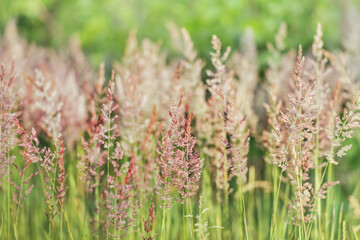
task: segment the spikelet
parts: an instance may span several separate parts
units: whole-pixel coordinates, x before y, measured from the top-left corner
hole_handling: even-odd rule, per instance
[[[154,240],[157,234],[156,233],[152,236],[151,237],[151,232],[153,228],[154,220],[155,222],[154,204],[152,203],[149,209],[148,214],[148,220],[145,220],[145,217],[142,218],[142,220],[144,224],[144,229],[146,233],[146,238],[142,233],[141,235],[142,239],[145,240]]]
[[[17,126],[16,114],[15,112],[16,110],[13,83],[15,77],[14,68],[14,62],[12,62],[11,67],[7,72],[3,63],[0,68],[0,127],[0,179],[6,174],[8,169],[15,160],[15,156],[11,156],[10,152],[16,145],[16,135],[20,133]]]
[[[191,117],[190,115],[185,119],[181,108],[182,104],[183,94],[177,104],[173,104],[169,112],[171,119],[168,125],[168,131],[162,130],[162,136],[159,142],[157,151],[159,156],[157,160],[159,166],[159,170],[157,173],[156,192],[165,202],[166,207],[170,208],[174,199],[180,201],[185,198],[190,197],[195,194],[198,188],[198,182],[200,178],[203,160],[199,156],[198,152],[195,148],[195,139],[191,134]],[[172,187],[175,187],[180,196],[181,197],[173,197]]]
[[[211,96],[209,103],[211,107],[209,108],[212,118],[207,119],[213,119],[207,131],[211,132],[214,136],[210,136],[209,145],[216,146],[210,150],[210,154],[215,171],[215,181],[218,189],[223,189],[226,195],[232,191],[228,183],[235,175],[242,183],[246,183],[247,167],[247,155],[249,147],[249,131],[246,130],[245,117],[239,117],[240,113],[234,113],[233,101],[236,100],[235,96],[230,87],[233,80],[233,73],[227,70],[224,64],[230,53],[230,48],[228,47],[225,53],[221,56],[221,41],[214,35],[212,39],[212,44],[215,52],[211,53],[213,66],[215,67],[215,72],[208,70],[207,73],[208,77],[207,82]],[[222,197],[218,196],[219,200]]]

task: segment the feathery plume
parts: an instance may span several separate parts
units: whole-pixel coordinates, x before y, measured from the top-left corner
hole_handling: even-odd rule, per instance
[[[191,118],[190,114],[185,121],[181,107],[183,96],[182,94],[178,103],[172,105],[169,114],[171,119],[168,125],[168,131],[162,130],[162,137],[158,144],[159,145],[157,151],[159,155],[157,161],[159,165],[159,170],[157,174],[156,192],[166,204],[166,207],[171,208],[173,198],[171,189],[174,185],[182,198],[188,198],[195,194],[198,188],[197,182],[199,181],[201,173],[202,164],[203,160],[199,156],[198,152],[194,148],[196,139],[191,134]],[[174,199],[181,201],[178,197]]]
[[[10,68],[8,72],[3,64],[0,67],[0,178],[2,178],[6,173],[8,169],[15,160],[15,156],[11,156],[10,152],[16,145],[16,135],[20,133],[17,125],[15,103],[15,96],[16,96],[12,87],[15,76],[14,69],[14,63],[13,61]]]

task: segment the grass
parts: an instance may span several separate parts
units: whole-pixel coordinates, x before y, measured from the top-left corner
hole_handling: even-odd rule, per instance
[[[352,151],[358,152],[358,144],[350,151],[349,139],[354,135],[357,140],[360,123],[360,99],[355,79],[344,70],[351,67],[340,61],[342,57],[323,50],[321,25],[317,29],[311,53],[304,58],[300,45],[297,59],[282,46],[286,36],[283,25],[274,45],[269,44],[270,57],[266,77],[261,81],[256,62],[256,49],[243,49],[231,55],[231,48],[223,48],[218,37],[212,36],[211,69],[203,69],[204,63],[198,58],[189,34],[183,29],[179,40],[183,46],[184,54],[180,59],[168,60],[159,49],[159,45],[146,40],[140,44],[131,37],[123,60],[114,64],[114,69],[109,80],[105,82],[104,64],[100,68],[97,79],[83,57],[69,63],[53,52],[47,49],[44,59],[53,59],[56,67],[43,61],[38,70],[30,68],[31,74],[15,74],[26,70],[31,62],[25,58],[20,62],[24,69],[1,67],[0,190],[0,239],[189,239],[193,240],[216,239],[359,239],[360,223],[359,183],[355,177],[343,180],[339,175],[342,166],[346,166]],[[266,115],[257,110],[257,101],[265,105]],[[249,33],[246,46],[255,46],[253,36]],[[344,52],[348,59],[356,59],[352,52]],[[40,49],[35,48],[35,56],[42,58]],[[265,94],[267,98],[261,98],[258,88]],[[85,81],[89,75],[94,81]],[[256,83],[245,82],[252,78]],[[21,85],[28,91],[21,91]]]

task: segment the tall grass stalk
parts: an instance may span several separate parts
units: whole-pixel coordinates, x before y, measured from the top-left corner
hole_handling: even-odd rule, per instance
[[[248,229],[247,222],[246,217],[247,219],[246,212],[247,214],[245,204],[244,195],[242,187],[243,183],[241,181],[239,189],[240,198],[239,196],[240,206],[240,214],[242,215],[244,223],[244,227],[246,239],[249,239]],[[241,231],[243,229],[242,225],[241,227]]]
[[[327,196],[325,208],[325,229],[326,229],[325,233],[325,237],[330,238],[329,233],[330,231],[331,233],[330,224],[331,224],[330,221],[332,218],[331,212],[332,206],[333,196],[332,191],[330,188],[327,193]],[[328,167],[327,177],[327,181],[329,182],[332,181],[333,177],[333,164],[330,163]]]
[[[190,239],[193,240],[194,238],[194,227],[193,222],[192,207],[190,197],[187,197],[187,203],[186,203],[188,207],[188,211],[187,215],[191,217],[188,218],[188,222],[190,233]]]
[[[8,85],[3,71],[0,67],[0,185],[0,239],[42,238],[47,239],[130,239],[141,238],[145,240],[189,239],[194,240],[261,239],[352,239],[359,239],[358,190],[351,191],[356,184],[352,181],[358,170],[351,164],[357,150],[353,150],[339,163],[342,167],[338,168],[335,159],[345,155],[349,148],[344,141],[351,137],[353,130],[360,128],[359,99],[350,103],[350,99],[359,89],[354,80],[358,75],[357,52],[344,46],[345,53],[331,55],[323,49],[319,32],[315,52],[305,66],[300,47],[294,73],[295,52],[285,53],[283,31],[275,38],[276,44],[268,47],[272,58],[266,71],[266,89],[263,88],[263,68],[258,66],[256,47],[251,38],[242,40],[243,50],[230,52],[230,48],[222,49],[220,39],[213,35],[211,58],[213,65],[203,74],[205,64],[198,58],[188,33],[181,39],[175,29],[175,38],[184,50],[185,59],[169,59],[157,44],[145,39],[141,44],[133,35],[129,37],[128,46],[121,61],[115,63],[117,88],[113,85],[114,71],[105,100],[105,77],[92,86],[92,69],[87,67],[85,56],[71,56],[65,60],[75,63],[71,66],[58,54],[42,49],[40,54],[35,54],[39,48],[29,46],[25,43],[0,40],[0,60],[6,59],[11,44],[21,47],[26,58],[20,59],[21,70],[14,81],[16,87],[25,87],[14,98],[14,107],[19,111],[10,115],[7,99],[2,98]],[[38,66],[44,74],[42,84],[37,84],[40,78],[23,77],[25,72],[33,73],[33,66]],[[24,132],[34,127],[31,137],[13,130],[24,121]],[[344,180],[342,187],[330,189],[338,176]],[[55,136],[64,136],[65,148],[55,144]],[[266,101],[267,118],[257,107]],[[207,201],[207,209],[197,201],[199,196]],[[182,95],[178,103],[169,103],[174,96]],[[20,168],[31,164],[25,175]],[[153,202],[147,215],[143,209]],[[70,83],[65,88],[58,78]],[[32,174],[39,174],[40,179],[30,179]],[[150,106],[157,106],[151,117]],[[34,85],[38,88],[37,95],[32,92]],[[106,76],[104,67],[99,75]],[[211,228],[223,228],[214,233]],[[76,166],[82,169],[77,175]],[[33,185],[35,190],[27,195]],[[354,70],[354,76],[346,75]]]
[[[314,154],[315,172],[315,189],[320,189],[321,185],[320,179],[321,177],[321,168],[319,167],[320,163],[319,158],[319,142],[320,122],[320,115],[318,111],[316,118],[316,127],[315,146]],[[321,201],[317,201],[317,207],[320,211],[317,211],[317,217],[315,220],[315,222],[317,230],[315,233],[315,237],[319,239],[318,233],[322,234],[321,235],[321,238],[323,238],[322,226],[321,209],[322,209],[321,205]]]
[[[331,165],[329,162],[327,162],[324,169],[320,182],[321,183],[322,183],[325,177],[327,168]],[[312,218],[315,208],[317,200],[318,202],[318,198],[316,195],[314,202],[315,200],[315,203],[312,209],[311,208],[310,217]],[[308,224],[307,229],[306,231],[310,234],[312,229],[312,225],[313,223],[311,220]]]
[[[100,221],[100,198],[99,191],[98,187],[99,189],[98,185],[95,189],[95,207],[97,208],[97,212],[95,212],[96,216],[96,230],[98,231],[97,234],[99,239],[101,238],[101,234]]]
[[[15,239],[18,239],[18,229],[17,224],[18,226],[19,215],[20,209],[22,202],[21,204],[22,196],[21,198],[23,188],[24,178],[24,173],[21,179],[20,192],[19,194],[20,198],[19,196],[19,201],[16,212],[16,218],[14,226]]]
[[[220,202],[218,200],[216,206],[217,211],[215,212],[217,212],[216,217],[216,225],[218,226],[222,226],[223,222],[222,221],[222,207]],[[217,239],[222,240],[222,236],[223,232],[221,231],[217,231]]]
[[[161,233],[161,240],[165,240],[166,238],[166,231],[165,227],[166,225],[165,226],[166,221],[165,223],[166,211],[166,207],[165,200],[163,201],[162,218]]]
[[[11,209],[11,189],[10,184],[11,176],[10,165],[7,170],[8,179],[7,188],[7,220],[8,218],[7,225],[7,229],[8,239],[11,239],[11,217],[10,213]]]
[[[273,186],[275,187],[274,192],[276,193],[272,195],[274,196],[273,203],[273,212],[271,220],[270,239],[276,239],[277,233],[276,229],[277,217],[277,213],[279,197],[281,186],[281,181],[283,170],[282,170],[279,175],[278,171],[279,171],[275,165],[273,165],[273,170],[274,176],[273,180],[274,182]],[[277,184],[276,182],[277,180]]]
[[[343,218],[343,205],[342,203],[339,211],[338,225],[337,230],[337,240],[340,240],[341,232],[341,225]]]
[[[111,125],[111,111],[109,111],[108,118],[108,129],[107,136],[108,134],[107,145],[107,172],[106,179],[110,176],[110,172],[109,174],[110,168],[110,153],[111,135],[111,131],[110,133]],[[108,214],[106,214],[106,239],[108,239],[109,231],[109,226],[108,221],[109,223]],[[116,206],[116,199],[114,199],[114,206]],[[116,197],[116,193],[114,188],[114,194]],[[115,227],[114,229],[114,237],[115,235]]]

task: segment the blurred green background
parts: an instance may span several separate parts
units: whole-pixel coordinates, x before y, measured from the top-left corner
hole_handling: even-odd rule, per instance
[[[171,1],[161,0],[1,0],[0,15],[0,30],[2,34],[7,23],[11,18],[17,21],[20,33],[29,41],[37,44],[59,48],[66,45],[69,37],[76,34],[81,41],[84,50],[92,64],[96,65],[103,61],[110,62],[114,59],[120,59],[130,30],[137,29],[139,39],[147,37],[153,40],[161,40],[164,48],[172,54],[169,33],[166,27],[166,23],[173,22],[178,26],[187,28],[193,38],[195,46],[199,51],[201,57],[209,58],[211,34],[218,34],[224,44],[239,47],[239,38],[247,27],[251,27],[254,31],[259,52],[261,65],[265,64],[266,43],[273,40],[274,35],[282,20],[288,24],[288,47],[295,47],[301,43],[305,48],[310,46],[318,22],[322,22],[324,34],[325,47],[329,49],[338,48],[340,44],[341,19],[344,14],[347,1],[343,0],[246,0],[175,0]]]

